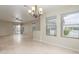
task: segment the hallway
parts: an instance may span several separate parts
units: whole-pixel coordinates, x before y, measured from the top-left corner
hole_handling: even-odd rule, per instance
[[[55,53],[63,54],[61,53],[65,54],[63,53],[67,54],[65,53],[70,54],[72,54],[79,53],[77,52],[63,48],[60,47],[47,44],[36,41],[32,40],[29,38],[25,38],[20,36],[18,39],[18,35],[13,35],[15,36],[4,37],[6,38],[0,38],[0,54],[3,53],[1,54],[8,53],[12,53],[10,54],[16,53],[14,54],[19,53],[47,53],[45,54],[49,53],[47,54],[52,53],[57,54]],[[21,41],[20,42],[20,40],[21,40]]]

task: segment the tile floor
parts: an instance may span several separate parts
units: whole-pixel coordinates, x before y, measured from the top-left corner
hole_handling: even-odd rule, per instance
[[[55,46],[50,45],[36,41],[33,41],[33,40],[29,38],[30,39],[26,38],[25,38],[20,35],[13,35],[13,36],[2,38],[0,38],[0,54],[26,54],[24,53],[28,54],[32,53],[30,54],[37,53],[37,54],[41,53],[46,54],[44,53],[48,54],[50,53],[53,54],[78,54],[78,52],[77,52],[63,48]]]

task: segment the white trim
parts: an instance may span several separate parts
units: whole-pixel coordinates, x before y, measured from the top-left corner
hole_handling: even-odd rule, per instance
[[[78,53],[79,51],[78,49],[75,49],[70,47],[64,46],[60,44],[52,44],[48,42],[41,40],[35,40],[38,41],[48,44],[60,47],[68,49],[74,51]]]

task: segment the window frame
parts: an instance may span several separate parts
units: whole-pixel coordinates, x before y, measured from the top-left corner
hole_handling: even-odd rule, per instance
[[[48,16],[50,17],[46,17],[46,35],[49,36],[57,36],[57,21],[56,23],[57,17],[58,16]],[[55,32],[55,34],[51,35],[52,34],[47,34],[47,26],[48,28],[47,23],[49,19],[47,18],[56,19],[55,22],[56,28],[56,30],[54,30]]]
[[[64,19],[63,18],[64,16],[76,13],[79,13],[79,11],[72,11],[74,12],[69,12],[62,14],[61,15],[61,37],[74,39],[79,39],[79,38],[75,37],[67,37],[62,34],[64,33],[63,30],[64,32],[63,28],[64,24],[63,26],[63,21]]]

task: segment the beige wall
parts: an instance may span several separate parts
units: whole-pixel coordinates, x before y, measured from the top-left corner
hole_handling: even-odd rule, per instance
[[[79,51],[79,39],[66,38],[62,37],[61,36],[61,14],[72,12],[74,12],[79,11],[79,6],[65,6],[61,8],[53,11],[49,13],[44,14],[41,18],[40,23],[40,31],[37,31],[33,32],[34,36],[33,40],[34,39],[35,40],[41,41],[46,43],[55,45],[66,48],[71,49],[77,51]],[[49,16],[57,16],[57,21],[56,19],[57,27],[57,36],[56,37],[54,36],[47,36],[46,33],[46,17],[48,17]]]
[[[24,34],[27,34],[32,32],[32,23],[30,23],[22,25],[24,26]]]
[[[4,36],[13,34],[13,24],[9,22],[4,21],[0,21],[0,36]]]
[[[33,39],[33,35],[32,28],[32,23],[30,21],[29,23],[23,24],[24,30],[24,34],[23,32],[24,36],[25,37],[28,38],[26,37]]]

